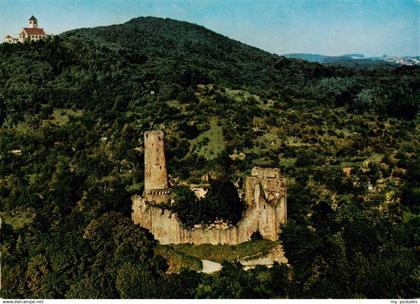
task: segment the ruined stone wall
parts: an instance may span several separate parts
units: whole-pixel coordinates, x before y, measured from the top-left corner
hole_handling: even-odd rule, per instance
[[[188,229],[183,226],[177,215],[169,210],[162,209],[151,204],[148,199],[137,195],[132,197],[133,204],[132,218],[134,222],[149,230],[160,243],[165,244],[176,244],[185,243],[202,244],[206,243],[213,244],[228,244],[232,245],[242,243],[250,240],[251,236],[254,232],[259,231],[263,238],[271,240],[277,240],[281,224],[287,222],[286,197],[286,188],[285,179],[281,177],[279,169],[254,168],[250,176],[246,177],[245,182],[245,200],[247,207],[240,222],[234,226],[228,226],[224,224],[211,225],[208,227],[198,226],[192,229]]]

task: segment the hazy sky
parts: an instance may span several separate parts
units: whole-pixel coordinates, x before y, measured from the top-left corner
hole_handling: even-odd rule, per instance
[[[122,23],[139,16],[151,16],[166,17],[196,23],[232,38],[274,53],[282,54],[289,53],[317,53],[331,55],[338,55],[348,53],[361,53],[367,55],[420,55],[420,0],[264,0],[0,0],[0,36],[11,34],[16,37],[21,27],[26,26],[29,16],[34,15],[38,18],[40,26],[50,33],[57,34],[70,29]]]

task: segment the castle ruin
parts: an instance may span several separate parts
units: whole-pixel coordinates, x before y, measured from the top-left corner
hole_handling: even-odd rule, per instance
[[[163,139],[164,135],[162,131],[149,131],[145,132],[144,139],[145,152],[144,157],[145,179],[144,180],[144,198],[149,202],[153,202],[159,204],[168,202],[170,193],[167,174]]]
[[[170,199],[170,191],[168,182],[164,152],[163,131],[149,131],[144,134],[145,158],[145,188],[143,196],[137,195],[132,196],[132,221],[149,230],[161,244],[179,244],[183,243],[202,244],[226,244],[233,245],[248,241],[255,232],[259,232],[264,239],[277,240],[280,230],[280,224],[286,223],[287,219],[286,186],[285,178],[281,176],[279,168],[267,168],[253,167],[250,176],[245,177],[244,188],[244,200],[246,204],[246,209],[243,213],[242,218],[236,225],[228,225],[224,223],[215,223],[209,226],[197,225],[192,229],[185,228],[176,213],[168,209],[160,208],[159,204],[168,203]]]

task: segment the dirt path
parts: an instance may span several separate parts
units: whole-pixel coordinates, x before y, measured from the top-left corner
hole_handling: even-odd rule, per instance
[[[201,272],[208,274],[218,271],[222,269],[222,265],[219,263],[208,260],[202,260],[203,268]]]
[[[249,269],[254,267],[257,265],[261,265],[269,267],[273,265],[274,262],[283,263],[287,264],[288,262],[285,256],[284,257],[284,252],[282,247],[283,246],[279,245],[270,250],[270,251],[266,256],[253,258],[251,257],[247,257],[240,260],[240,262],[244,267],[244,269]]]
[[[243,266],[245,270],[253,268],[257,265],[261,265],[265,266],[270,267],[272,266],[274,262],[284,263],[287,264],[287,260],[284,255],[284,252],[281,245],[279,245],[270,250],[268,254],[262,257],[258,257],[258,253],[253,259],[252,256],[243,258],[239,261]],[[201,272],[208,274],[216,272],[222,269],[222,265],[216,262],[208,260],[202,260],[203,268]]]

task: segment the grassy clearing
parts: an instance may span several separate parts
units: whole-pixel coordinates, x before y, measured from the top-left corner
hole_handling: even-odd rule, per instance
[[[367,161],[374,162],[378,163],[381,162],[384,156],[384,154],[377,153],[373,153],[370,157],[366,159]]]
[[[204,132],[192,141],[192,143],[198,155],[203,157],[209,160],[216,158],[225,148],[225,146],[223,134],[223,130],[222,126],[218,125],[218,120],[215,116],[210,119],[210,129]]]
[[[290,137],[289,135],[286,142],[288,146],[295,147],[307,146],[310,144],[304,143],[297,137],[291,136]]]
[[[51,116],[53,116],[52,117],[51,121],[61,126],[66,124],[68,123],[71,116],[76,117],[78,117],[82,115],[83,113],[84,112],[80,110],[66,109],[54,109],[54,110]]]
[[[34,134],[34,128],[30,126],[30,124],[24,121],[20,121],[14,128],[14,132],[18,133],[19,134]]]
[[[272,128],[269,133],[264,133],[263,135],[259,136],[253,141],[254,143],[253,147],[242,150],[246,153],[249,153],[262,154],[273,149],[275,149],[281,145],[281,141],[279,137],[273,132],[275,132],[274,128]]]
[[[403,222],[406,223],[412,219],[417,218],[419,218],[420,216],[420,215],[413,213],[412,212],[408,210],[404,210],[403,213]]]
[[[260,240],[256,241],[251,241],[236,245],[213,245],[207,244],[199,245],[185,244],[173,245],[173,248],[177,251],[186,254],[186,255],[195,257],[201,260],[209,260],[221,263],[225,260],[228,261],[233,261],[252,256],[265,256],[273,248],[278,245],[278,241]]]
[[[287,168],[293,166],[296,162],[297,158],[280,158],[279,165],[282,167]]]
[[[364,162],[365,161],[377,163],[380,163],[384,157],[384,154],[378,153],[373,153],[373,154],[365,159],[355,158],[349,159],[351,160],[346,160],[341,162],[340,165],[341,168],[348,167],[353,167],[353,168],[362,166],[362,165]]]
[[[33,209],[29,208],[17,208],[9,212],[0,212],[0,217],[2,221],[6,224],[11,225],[15,230],[18,229],[25,227],[27,225],[31,224],[33,221],[34,216],[35,212]]]
[[[172,245],[158,245],[155,249],[156,254],[164,257],[168,261],[169,267],[168,271],[174,273],[180,272],[182,268],[186,268],[191,270],[198,271],[202,270],[202,264],[201,260],[193,256],[188,255],[182,252],[175,250]]]
[[[342,161],[340,164],[340,168],[350,167],[352,168],[360,166],[361,163],[359,162],[346,161]]]
[[[257,103],[261,103],[261,100],[259,96],[257,95],[251,94],[250,92],[242,90],[236,90],[225,88],[225,94],[230,97],[229,98],[233,99],[237,102],[240,102],[245,99],[253,98]]]

